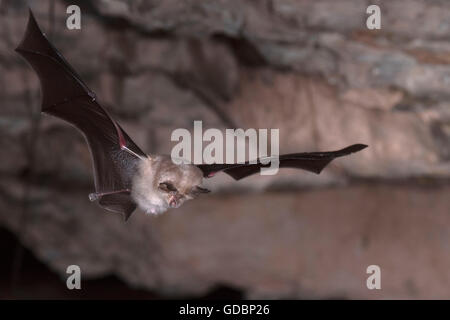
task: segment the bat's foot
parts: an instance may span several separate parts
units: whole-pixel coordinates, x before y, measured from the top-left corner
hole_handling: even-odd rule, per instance
[[[97,193],[90,193],[89,195],[89,199],[91,202],[95,201],[99,199],[99,194]]]

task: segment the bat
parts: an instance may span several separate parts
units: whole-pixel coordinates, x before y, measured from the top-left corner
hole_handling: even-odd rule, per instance
[[[24,37],[16,50],[31,66],[37,74],[41,84],[42,112],[64,120],[81,131],[88,145],[92,159],[93,167],[95,192],[89,194],[89,199],[96,202],[106,210],[123,214],[126,221],[138,206],[147,213],[156,214],[162,213],[171,208],[177,208],[185,202],[209,191],[202,186],[203,180],[209,178],[220,172],[225,172],[237,181],[256,173],[262,168],[268,166],[266,161],[275,159],[259,159],[254,163],[249,162],[234,164],[204,164],[198,165],[187,163],[175,164],[169,156],[152,154],[148,155],[141,150],[107,111],[97,101],[95,93],[87,86],[58,50],[51,44],[42,32],[30,9],[29,18]],[[359,151],[368,146],[361,144],[355,144],[341,150],[328,152],[297,153],[279,156],[279,167],[302,169],[319,174],[333,159]]]

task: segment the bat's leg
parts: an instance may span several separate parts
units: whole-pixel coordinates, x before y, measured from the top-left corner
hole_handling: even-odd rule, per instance
[[[122,189],[120,190],[113,191],[109,192],[95,193],[90,193],[89,196],[90,201],[92,201],[92,202],[97,200],[103,196],[106,195],[116,194],[120,193],[131,192],[131,190],[129,189]]]

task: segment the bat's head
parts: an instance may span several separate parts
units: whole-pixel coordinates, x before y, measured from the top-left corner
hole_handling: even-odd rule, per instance
[[[207,193],[210,191],[202,187],[203,175],[202,171],[197,166],[190,164],[182,164],[178,165],[173,163],[170,157],[164,157],[159,164],[156,172],[154,181],[156,190],[166,202],[168,207],[174,208],[178,208],[186,201],[194,198],[201,193]]]

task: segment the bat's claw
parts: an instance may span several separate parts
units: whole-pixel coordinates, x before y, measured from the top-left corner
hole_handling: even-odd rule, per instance
[[[96,193],[90,193],[89,195],[89,199],[91,202],[95,201],[99,199],[99,195]]]
[[[96,99],[96,94],[94,92],[90,91],[88,91],[88,95],[90,96],[92,101],[95,101]]]

